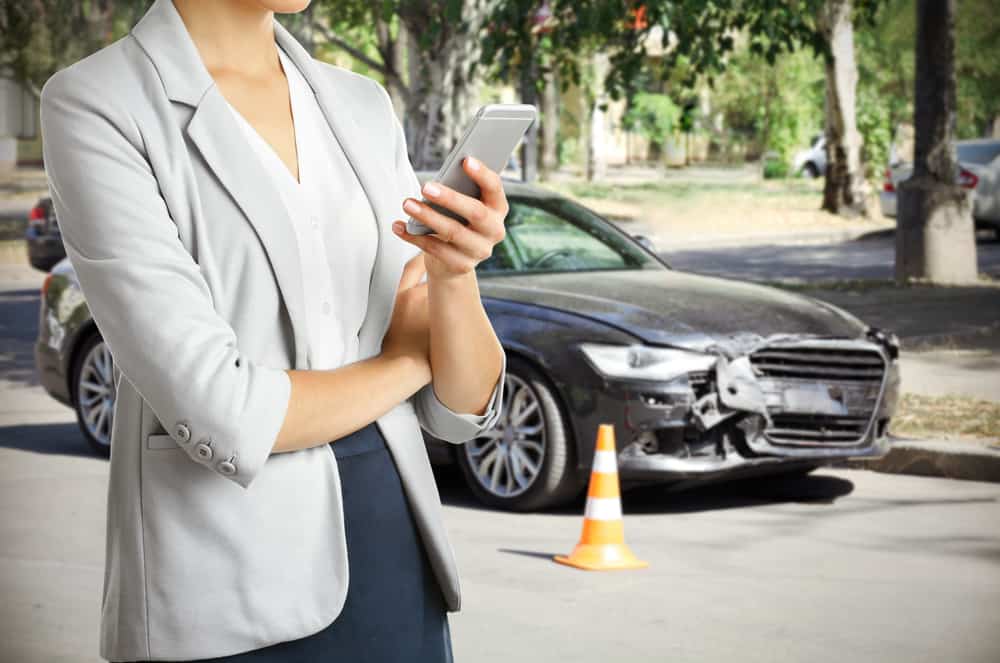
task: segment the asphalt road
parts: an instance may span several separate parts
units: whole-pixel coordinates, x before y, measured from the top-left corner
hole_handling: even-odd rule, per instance
[[[878,474],[859,470],[823,469],[805,478],[734,483],[675,496],[652,488],[625,495],[627,540],[637,555],[651,563],[646,570],[604,573],[584,572],[553,563],[550,555],[569,552],[580,534],[581,506],[529,516],[480,509],[452,470],[439,473],[446,520],[463,577],[463,610],[450,616],[457,660],[461,662],[642,661],[811,661],[979,661],[995,663],[1000,656],[1000,485]],[[76,428],[72,412],[48,398],[34,378],[30,352],[37,317],[37,275],[0,268],[0,598],[0,663],[96,662],[103,561],[107,461],[91,456]]]

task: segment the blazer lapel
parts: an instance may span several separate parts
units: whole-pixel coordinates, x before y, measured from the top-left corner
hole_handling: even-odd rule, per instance
[[[309,360],[302,273],[292,223],[276,186],[232,116],[226,101],[206,67],[172,0],[156,0],[130,31],[155,65],[169,99],[195,107],[185,131],[209,167],[252,225],[265,250],[288,313],[294,338],[295,368],[307,368]]]
[[[195,108],[184,130],[209,167],[252,225],[266,252],[291,321],[295,351],[295,368],[309,368],[309,356],[302,272],[292,224],[278,190],[232,116],[225,99],[206,67],[172,0],[156,0],[131,31],[157,69],[169,99]],[[367,155],[356,122],[346,113],[333,111],[333,95],[307,51],[276,19],[273,24],[276,40],[298,67],[314,92],[324,115],[352,165],[370,202],[376,221],[391,214],[386,199],[376,194],[390,179],[383,165]],[[385,270],[383,224],[377,221],[378,246],[369,289],[369,306],[360,333],[362,359],[376,353],[390,318],[393,299],[401,270]]]

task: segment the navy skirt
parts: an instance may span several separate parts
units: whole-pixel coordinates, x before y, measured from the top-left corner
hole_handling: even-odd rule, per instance
[[[348,592],[343,610],[329,626],[312,635],[229,656],[197,660],[203,663],[453,663],[453,656],[445,602],[421,541],[392,456],[377,425],[373,422],[355,432],[330,443],[337,458],[342,485],[349,570]]]

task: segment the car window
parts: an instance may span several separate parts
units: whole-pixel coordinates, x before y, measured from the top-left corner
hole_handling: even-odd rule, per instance
[[[506,238],[494,247],[493,255],[477,266],[477,273],[482,274],[635,269],[668,269],[623,233],[602,218],[568,199],[554,198],[515,198],[508,198],[510,209],[505,222]]]
[[[990,142],[956,144],[957,161],[969,164],[985,165],[990,163],[1000,155],[1000,141]]]

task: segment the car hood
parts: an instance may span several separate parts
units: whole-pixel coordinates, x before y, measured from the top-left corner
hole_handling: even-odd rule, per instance
[[[867,327],[856,318],[830,304],[771,287],[665,269],[573,272],[483,277],[479,280],[481,294],[489,297],[560,310],[597,320],[627,332],[648,343],[700,349],[733,339],[787,335],[854,338],[863,334]]]

